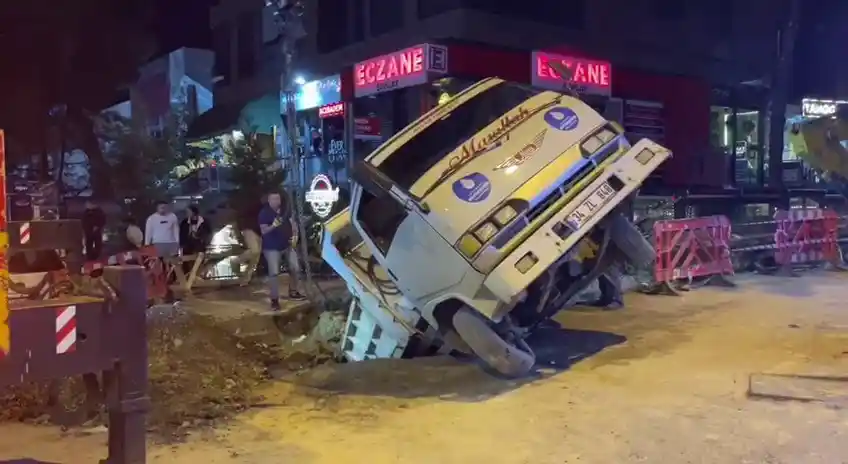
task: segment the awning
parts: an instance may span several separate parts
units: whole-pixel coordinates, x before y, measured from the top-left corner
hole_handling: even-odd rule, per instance
[[[217,105],[198,116],[192,121],[186,133],[185,138],[188,142],[203,140],[218,136],[233,130],[238,127],[242,110],[246,104],[231,104],[229,105]]]

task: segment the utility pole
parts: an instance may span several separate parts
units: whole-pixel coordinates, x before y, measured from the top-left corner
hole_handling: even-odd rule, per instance
[[[297,172],[297,181],[293,182],[289,189],[289,195],[297,230],[299,255],[303,259],[306,282],[305,289],[310,299],[314,301],[315,297],[313,289],[317,290],[321,298],[321,303],[326,305],[326,297],[320,287],[313,279],[309,258],[306,232],[303,223],[303,211],[301,201],[303,193],[300,177],[304,167],[303,156],[298,149],[296,111],[295,107],[294,68],[296,49],[296,43],[306,35],[302,17],[304,9],[301,0],[266,0],[266,8],[270,8],[275,17],[275,22],[281,37],[281,54],[283,58],[283,64],[280,76],[280,89],[285,95],[286,130],[290,144],[293,169]]]
[[[789,0],[788,16],[784,27],[780,29],[777,54],[771,93],[768,160],[769,170],[769,185],[774,188],[779,188],[783,186],[783,157],[785,117],[788,95],[790,90],[794,57],[794,50],[798,32],[800,17],[800,0]]]

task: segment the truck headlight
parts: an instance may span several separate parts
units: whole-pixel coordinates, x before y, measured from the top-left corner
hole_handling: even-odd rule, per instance
[[[643,165],[647,164],[655,157],[655,153],[650,150],[646,148],[641,151],[635,156],[636,161]]]
[[[581,144],[581,149],[586,153],[593,154],[612,141],[618,135],[612,130],[605,127],[591,136]]]
[[[498,224],[502,226],[507,225],[511,221],[517,216],[517,212],[513,207],[509,205],[505,205],[494,214],[493,218]]]
[[[491,222],[487,221],[477,228],[473,235],[482,243],[488,242],[491,239],[497,234],[498,230],[497,226]]]

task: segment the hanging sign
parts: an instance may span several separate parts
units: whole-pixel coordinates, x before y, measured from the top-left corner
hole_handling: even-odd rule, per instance
[[[325,174],[318,174],[311,180],[310,188],[306,193],[305,199],[310,205],[313,211],[319,218],[323,219],[329,216],[332,210],[334,205],[339,199],[339,192],[338,187],[333,188],[331,181]]]

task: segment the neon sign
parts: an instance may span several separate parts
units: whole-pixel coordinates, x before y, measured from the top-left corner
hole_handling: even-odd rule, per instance
[[[344,103],[339,102],[337,103],[333,103],[319,107],[318,112],[319,118],[326,118],[340,116],[344,116]]]
[[[423,44],[380,56],[358,63],[354,67],[354,79],[355,95],[358,97],[420,84],[427,82],[430,78],[431,73],[445,74],[447,70],[447,48],[440,46],[428,44]]]
[[[561,90],[568,84],[575,86],[580,93],[606,95],[610,94],[612,79],[612,67],[609,62],[564,56],[541,52],[532,52],[532,85],[555,90]],[[549,64],[556,61],[560,62],[573,73],[571,80],[567,83]]]
[[[314,177],[310,185],[310,189],[306,192],[305,199],[310,205],[313,211],[319,218],[323,219],[329,216],[335,203],[339,198],[339,192],[338,187],[334,188],[329,178],[323,174],[319,174]]]
[[[848,102],[844,101],[824,100],[812,99],[806,98],[802,100],[802,115],[806,117],[817,117],[832,116],[836,114],[840,106],[844,105]]]

